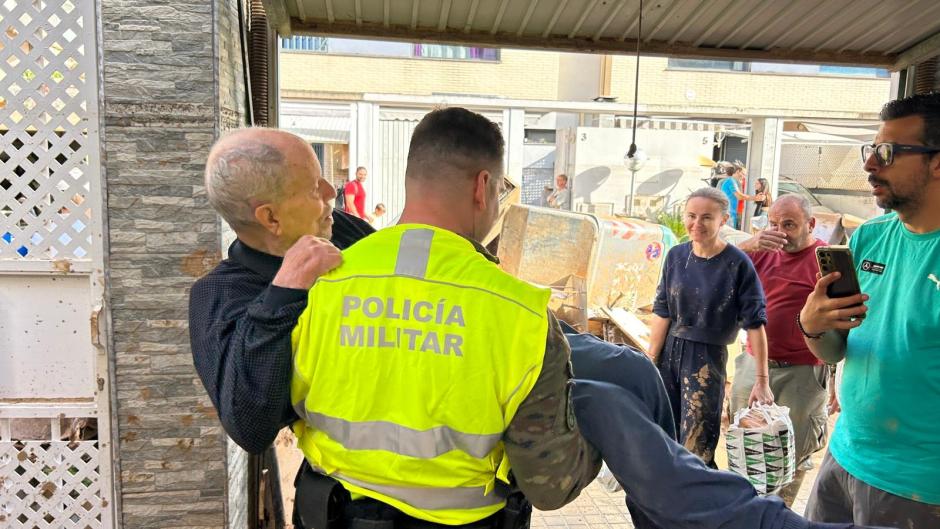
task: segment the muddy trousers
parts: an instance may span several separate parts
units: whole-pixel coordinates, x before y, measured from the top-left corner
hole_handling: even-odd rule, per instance
[[[711,467],[717,468],[714,462],[714,453],[720,436],[721,418],[725,393],[727,350],[726,346],[701,343],[667,335],[658,366],[670,401],[680,443]]]
[[[759,497],[747,480],[733,473],[710,469],[696,456],[677,443],[669,399],[655,366],[643,355],[629,348],[603,342],[587,334],[576,334],[569,328],[565,328],[572,352],[572,363],[575,379],[573,398],[576,419],[583,435],[599,452],[626,493],[626,501],[636,529],[849,529],[851,524],[830,524],[810,523],[788,509],[778,497]]]

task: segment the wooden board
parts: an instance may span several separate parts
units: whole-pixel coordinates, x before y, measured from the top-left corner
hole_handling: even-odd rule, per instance
[[[650,328],[633,313],[621,308],[612,308],[603,307],[602,310],[609,319],[611,323],[619,329],[627,338],[634,343],[630,344],[636,347],[643,352],[647,353],[649,349]]]

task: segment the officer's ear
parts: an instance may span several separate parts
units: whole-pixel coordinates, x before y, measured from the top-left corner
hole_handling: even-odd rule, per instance
[[[279,220],[279,215],[271,203],[264,203],[255,207],[254,212],[254,216],[259,225],[266,231],[276,236],[280,234],[282,226]]]
[[[487,192],[492,176],[490,172],[484,169],[478,172],[474,178],[473,196],[475,209],[480,210],[485,210],[487,205]]]

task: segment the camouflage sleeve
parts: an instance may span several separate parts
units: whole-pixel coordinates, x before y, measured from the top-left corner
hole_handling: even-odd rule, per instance
[[[580,434],[574,415],[571,397],[573,371],[570,360],[570,348],[555,317],[549,311],[549,327],[542,370],[531,392],[522,403],[504,435],[504,445],[518,486],[533,505],[542,510],[557,509],[572,501],[596,476],[601,464],[600,455]]]

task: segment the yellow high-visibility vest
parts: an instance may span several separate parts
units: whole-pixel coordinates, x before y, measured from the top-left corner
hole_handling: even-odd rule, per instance
[[[548,328],[547,309],[549,291],[514,278],[483,257],[464,237],[429,225],[398,225],[378,231],[343,252],[344,264],[318,280],[310,291],[309,302],[293,333],[294,366],[291,384],[292,403],[302,419],[293,426],[301,449],[314,469],[339,480],[350,493],[376,498],[416,518],[454,526],[478,521],[504,508],[509,468],[502,441],[504,432],[541,372]]]

